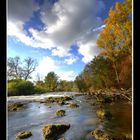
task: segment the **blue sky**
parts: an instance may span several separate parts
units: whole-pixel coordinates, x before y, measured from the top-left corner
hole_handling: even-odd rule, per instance
[[[100,32],[104,26],[104,20],[107,16],[110,7],[115,5],[117,1],[123,2],[125,0],[87,0],[85,1],[77,0],[22,0],[8,0],[8,9],[7,44],[8,42],[7,49],[8,57],[20,56],[21,60],[27,57],[31,57],[39,62],[35,72],[32,75],[33,80],[36,80],[37,74],[43,79],[47,74],[48,72],[53,71],[63,80],[74,80],[77,75],[82,71],[85,65],[91,61],[94,57],[100,53],[100,49],[96,45],[96,41]]]

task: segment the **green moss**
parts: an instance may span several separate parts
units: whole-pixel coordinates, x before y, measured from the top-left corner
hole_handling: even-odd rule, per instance
[[[64,105],[66,101],[72,100],[72,98],[68,96],[64,96],[66,97],[50,97],[45,101],[48,103],[54,103],[55,102],[59,104],[60,105]]]
[[[24,105],[20,103],[15,103],[8,106],[8,111],[18,111],[22,109],[23,109]]]
[[[97,117],[101,119],[105,119],[103,118],[107,119],[111,119],[112,118],[112,114],[107,110],[100,108],[102,109],[98,109],[96,112]]]
[[[68,129],[70,128],[70,125],[68,124],[49,124],[42,129],[43,133],[44,140],[51,139],[49,140],[57,139],[57,137],[63,133]]]
[[[71,108],[76,108],[80,106],[75,103],[72,103],[68,106]]]
[[[58,110],[56,113],[57,116],[64,116],[65,115],[65,111],[63,110]]]
[[[112,140],[112,137],[103,131],[98,129],[96,129],[90,133],[98,140]]]
[[[97,128],[98,129],[93,130],[91,133],[91,135],[95,137],[95,139],[100,140],[130,140],[133,138],[128,138],[124,135],[123,134],[119,134],[115,135],[117,134],[113,135],[115,134],[110,134]]]
[[[31,136],[32,136],[32,135],[31,131],[23,131],[19,132],[16,136],[16,138],[22,139],[27,138]]]

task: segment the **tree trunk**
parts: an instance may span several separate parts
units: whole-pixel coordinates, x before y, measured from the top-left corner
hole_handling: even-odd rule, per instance
[[[116,76],[118,86],[120,87],[120,82],[117,70],[115,62],[113,62],[114,66],[114,68]]]

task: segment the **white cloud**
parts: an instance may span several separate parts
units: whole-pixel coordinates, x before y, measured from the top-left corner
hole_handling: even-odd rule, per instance
[[[71,54],[70,54],[68,49],[66,47],[66,49],[62,47],[58,47],[54,49],[52,49],[52,55],[55,56],[63,57],[67,56],[71,56]]]
[[[63,80],[72,81],[76,78],[77,74],[73,71],[65,71],[63,72],[59,72],[58,75],[62,81]]]
[[[60,64],[60,63],[53,60],[52,58],[48,57],[44,57],[39,63],[38,68],[37,66],[36,70],[32,75],[33,79],[35,80],[37,74],[41,74],[40,75],[43,79],[49,72],[54,71],[55,71],[59,68]]]
[[[79,46],[79,53],[80,53],[85,57],[81,60],[86,63],[92,59],[98,52],[98,49],[96,49],[95,44],[97,38],[98,32],[95,32],[89,33],[90,30],[97,27],[102,23],[102,19],[98,17],[97,18],[97,13],[102,9],[104,8],[104,3],[100,0],[88,0],[84,1],[78,0],[60,0],[53,5],[53,6],[49,8],[45,8],[48,2],[46,0],[44,6],[40,7],[41,13],[41,19],[45,25],[46,27],[41,31],[36,30],[32,28],[29,30],[32,34],[32,37],[27,36],[27,34],[23,29],[23,23],[31,16],[32,12],[38,9],[39,8],[37,5],[33,4],[32,0],[20,0],[20,2],[17,0],[9,0],[11,4],[9,5],[8,28],[8,35],[13,35],[17,37],[20,41],[32,47],[37,47],[50,49],[52,51],[52,55],[61,57],[70,56],[71,56],[70,51],[69,53],[71,45],[77,43]],[[71,63],[75,60],[69,59],[71,60],[65,60],[66,62]],[[25,4],[21,4],[25,2]]]
[[[33,72],[31,76],[32,76],[33,81],[36,81],[37,79],[37,75],[40,75],[41,80],[44,80],[45,76],[50,72],[52,71],[56,73],[62,81],[63,80],[67,80],[69,81],[74,80],[77,75],[74,71],[67,71],[63,70],[64,63],[63,63],[60,61],[56,61],[52,59],[53,58],[46,56],[48,57],[45,57],[40,61],[38,66],[35,71],[36,72]]]
[[[8,0],[8,20],[9,20],[16,23],[17,21],[21,21],[24,22],[28,20],[31,15],[32,15],[33,11],[35,11],[39,9],[39,7],[35,2],[34,4],[33,0]]]
[[[74,63],[78,60],[78,57],[73,57],[75,56],[68,58],[64,60],[66,64],[70,65]]]

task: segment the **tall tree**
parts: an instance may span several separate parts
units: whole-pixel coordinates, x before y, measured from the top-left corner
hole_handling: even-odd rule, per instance
[[[7,66],[8,79],[15,79],[23,77],[22,76],[22,70],[21,65],[20,67],[21,62],[20,58],[17,56],[13,58],[11,57],[8,58],[8,68]]]
[[[25,61],[21,62],[20,57],[17,56],[13,58],[11,57],[8,58],[8,65],[7,69],[8,77],[9,81],[11,79],[19,79],[17,78],[26,80],[30,78],[32,77],[30,76],[33,71],[35,71],[35,69],[37,65],[37,61],[29,57],[23,60]]]
[[[46,88],[49,89],[47,90],[51,92],[56,91],[58,84],[58,76],[53,72],[49,72],[45,78],[45,82]]]
[[[31,78],[31,76],[30,76],[32,72],[34,72],[36,68],[37,64],[37,61],[31,58],[31,57],[27,57],[29,58],[24,59],[24,63],[23,72],[23,78],[26,80]]]
[[[104,21],[106,26],[105,27],[103,31],[101,32],[97,41],[97,45],[98,47],[103,49],[101,55],[103,55],[107,57],[112,61],[114,70],[116,75],[116,78],[118,85],[120,84],[119,75],[117,67],[117,61],[120,54],[127,54],[131,55],[132,53],[132,21],[131,17],[132,13],[132,1],[130,0],[126,0],[125,2],[121,3],[117,2],[115,8],[111,8],[109,12],[109,17]]]

